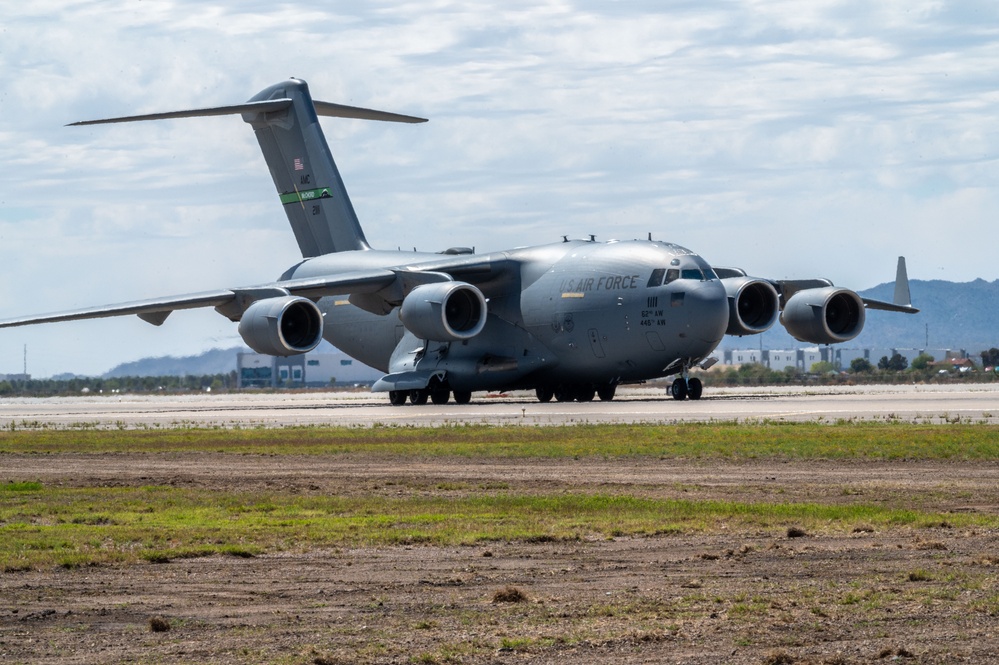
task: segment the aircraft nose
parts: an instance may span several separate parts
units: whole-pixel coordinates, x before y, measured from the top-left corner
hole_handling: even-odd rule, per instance
[[[719,281],[709,281],[687,291],[684,298],[684,307],[687,308],[688,337],[713,344],[720,342],[723,337],[728,324],[728,305],[726,291]]]

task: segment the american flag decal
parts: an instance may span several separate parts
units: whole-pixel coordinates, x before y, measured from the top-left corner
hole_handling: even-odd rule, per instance
[[[304,166],[303,162],[301,158],[295,158],[294,161],[294,169],[295,171],[299,171],[304,170]]]

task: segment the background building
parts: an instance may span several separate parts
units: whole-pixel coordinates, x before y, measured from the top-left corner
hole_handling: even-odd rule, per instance
[[[237,356],[237,388],[301,387],[314,387],[370,385],[384,374],[340,352],[324,353],[310,353],[288,357],[279,357],[241,351]]]
[[[848,369],[855,358],[863,358],[876,367],[882,357],[890,358],[897,352],[911,365],[912,361],[921,354],[925,353],[933,357],[935,361],[969,359],[969,354],[963,349],[873,348],[842,348],[823,346],[784,350],[750,349],[720,349],[715,352],[721,365],[738,365],[750,363],[759,363],[773,370],[781,371],[788,367],[794,367],[803,372],[809,371],[814,364],[821,361],[828,362],[838,369]]]

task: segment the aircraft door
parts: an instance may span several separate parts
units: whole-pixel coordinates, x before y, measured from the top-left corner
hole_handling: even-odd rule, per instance
[[[605,357],[605,353],[603,348],[598,330],[594,328],[589,328],[588,333],[591,348],[595,356],[601,359]]]

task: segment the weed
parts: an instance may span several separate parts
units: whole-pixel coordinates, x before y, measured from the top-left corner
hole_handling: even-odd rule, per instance
[[[518,588],[513,586],[508,586],[495,592],[492,601],[494,603],[516,603],[525,602],[529,599],[524,592]]]
[[[762,662],[765,665],[793,665],[794,659],[791,655],[783,651],[775,651],[766,655]]]
[[[532,645],[533,641],[528,638],[501,638],[500,651],[526,651]]]
[[[151,632],[166,632],[171,629],[171,625],[167,620],[160,617],[153,617],[149,619],[149,628]]]

